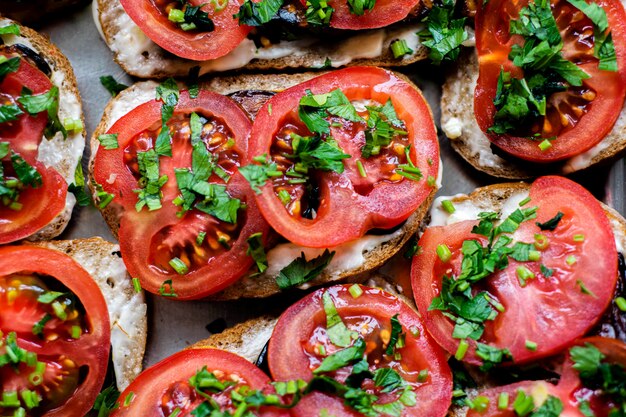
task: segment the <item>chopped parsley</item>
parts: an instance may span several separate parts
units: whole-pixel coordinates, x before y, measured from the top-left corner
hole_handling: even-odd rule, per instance
[[[536,222],[536,225],[543,231],[554,231],[565,214],[559,211],[554,217],[547,221],[543,223]]]
[[[322,297],[322,300],[327,321],[326,330],[327,328],[327,334],[331,342],[336,346],[345,348],[351,345],[353,333],[346,326],[339,315],[335,305],[329,292],[325,291]]]
[[[248,246],[246,253],[246,255],[251,256],[254,260],[258,270],[259,274],[260,274],[266,271],[268,267],[268,262],[267,257],[263,243],[263,238],[262,233],[256,233],[251,235],[247,240]]]
[[[100,392],[95,401],[93,408],[93,410],[98,412],[96,417],[108,417],[113,411],[119,407],[118,401],[120,394],[115,385],[111,385],[111,386],[107,388]]]
[[[432,62],[438,65],[445,61],[454,61],[458,58],[461,48],[462,43],[469,39],[469,35],[465,29],[465,24],[466,18],[454,18],[455,0],[444,0],[441,6],[432,8],[425,20],[426,25],[426,29],[418,33],[421,43],[429,49],[429,57]]]
[[[8,74],[16,72],[19,68],[20,64],[20,57],[15,57],[7,59],[4,55],[0,60],[0,81],[2,81]]]
[[[54,85],[51,89],[44,93],[33,96],[31,91],[25,87],[22,89],[21,96],[17,99],[27,113],[34,116],[46,111],[48,115],[48,122],[44,132],[45,137],[49,139],[53,138],[60,131],[64,138],[67,138],[67,132],[60,120],[58,115],[59,103],[59,88]]]
[[[179,101],[179,91],[178,86],[175,80],[170,78],[158,86],[156,90],[156,99],[162,101],[163,103],[161,115],[162,121],[161,131],[156,139],[155,150],[158,156],[172,156],[171,139],[172,141],[170,129],[167,124],[173,115],[174,110]]]
[[[187,31],[197,30],[204,32],[211,32],[215,30],[215,25],[209,16],[208,13],[201,10],[204,5],[194,6],[189,2],[185,0],[177,0],[181,5],[181,9],[174,8],[170,9],[168,16],[169,20],[177,24],[182,30]]]
[[[19,116],[23,114],[23,112],[17,105],[11,104],[9,105],[4,105],[0,106],[0,123],[4,123],[12,121],[18,120]]]
[[[118,138],[118,134],[101,134],[103,135],[99,135],[97,139],[105,150],[111,150],[118,149],[119,147]]]
[[[384,106],[367,106],[369,115],[367,122],[367,129],[365,132],[366,143],[361,149],[362,156],[365,158],[380,154],[382,148],[389,145],[394,135],[400,135],[404,136],[408,134],[405,129],[404,123],[398,118],[396,111],[390,98]]]
[[[140,188],[133,191],[138,195],[138,200],[135,207],[138,212],[142,210],[144,206],[148,206],[149,211],[159,210],[162,206],[161,201],[161,189],[168,179],[167,175],[159,176],[159,157],[153,148],[144,152],[137,152],[137,159],[139,170],[141,177],[139,181]]]
[[[355,108],[349,100],[341,90],[337,89],[328,93],[315,95],[309,90],[306,91],[306,95],[300,100],[298,112],[300,118],[311,132],[317,134],[330,134],[330,123],[325,119],[330,115],[337,116],[349,121],[356,122],[363,122],[364,120],[358,114]]]
[[[281,290],[290,289],[296,287],[312,280],[321,274],[322,272],[330,263],[335,254],[326,249],[322,255],[308,261],[304,253],[280,271],[276,279],[276,283]]]
[[[128,86],[124,84],[117,82],[113,76],[108,75],[106,76],[101,76],[100,81],[103,87],[110,93],[112,97],[116,97],[120,92],[128,88]]]
[[[374,7],[376,3],[376,0],[347,0],[350,12],[352,14],[360,16],[364,14],[366,11],[371,11]]]
[[[269,179],[275,177],[280,177],[284,174],[280,171],[279,172],[276,164],[269,161],[269,157],[266,155],[253,158],[255,161],[261,163],[261,165],[252,164],[246,166],[240,167],[239,171],[249,183],[251,187],[257,195],[262,193],[260,187],[264,186]]]
[[[37,188],[41,187],[43,180],[41,174],[18,154],[11,150],[8,142],[0,142],[0,160],[5,158],[10,155],[10,162],[16,177],[6,175],[3,164],[0,162],[0,202],[5,206],[13,210],[20,210],[23,204],[19,202],[20,191],[27,187]]]
[[[68,185],[68,191],[73,193],[79,206],[84,207],[91,205],[92,201],[90,196],[86,189],[86,184],[82,167],[80,159],[75,169],[74,178],[74,182]]]
[[[239,20],[239,25],[258,26],[266,24],[275,16],[276,16],[283,4],[284,0],[262,0],[258,2],[253,2],[250,0],[245,0],[237,14],[232,17]]]

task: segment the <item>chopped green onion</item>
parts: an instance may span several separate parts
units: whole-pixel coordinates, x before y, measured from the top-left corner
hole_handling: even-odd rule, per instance
[[[466,394],[464,390],[460,389],[457,389],[452,392],[452,396],[456,398],[459,397],[465,396]]]
[[[535,351],[537,350],[537,343],[536,343],[532,341],[526,340],[525,343],[526,350],[527,349],[534,352]]]
[[[196,241],[197,245],[201,246],[203,243],[206,237],[206,232],[202,231],[200,232],[199,232],[196,238]]]
[[[577,234],[573,236],[573,240],[576,242],[584,242],[585,238],[585,235],[583,234]]]
[[[586,287],[583,281],[579,279],[576,283],[580,288],[580,289],[583,294],[590,295],[597,298],[595,294]]]
[[[456,210],[453,204],[450,200],[443,200],[442,202],[442,206],[445,211],[450,214],[453,214]]]
[[[626,312],[626,300],[625,298],[620,296],[615,299],[615,303],[619,310],[623,312]]]
[[[133,278],[132,281],[134,289],[136,293],[140,293],[142,290],[141,283],[140,285],[140,280],[137,278]]]
[[[326,349],[324,345],[322,344],[320,344],[315,347],[317,347],[317,351],[320,356],[326,356]]]
[[[176,23],[183,23],[185,22],[185,18],[183,10],[172,8],[169,12],[168,16],[168,20],[169,20]]]
[[[530,261],[539,261],[541,258],[541,254],[539,251],[531,250],[528,255]]]
[[[519,207],[521,207],[527,204],[532,200],[530,199],[532,198],[528,197],[526,198],[519,203]]]
[[[465,340],[461,340],[455,354],[455,359],[459,360],[460,361],[464,358],[469,348],[469,343]]]
[[[412,335],[412,336],[416,338],[420,336],[421,333],[419,328],[415,326],[413,326],[409,328],[409,330]]]
[[[170,413],[168,417],[176,417],[180,415],[182,411],[181,410],[181,409],[177,407]]]
[[[481,413],[487,410],[487,409],[489,405],[489,400],[487,397],[483,396],[477,396],[472,400],[468,399],[466,400],[466,404],[473,410],[477,411]]]
[[[278,196],[282,203],[285,205],[289,204],[291,201],[291,196],[287,190],[281,189],[278,194]]]
[[[509,402],[509,395],[507,392],[503,392],[499,394],[498,399],[498,404],[497,406],[499,410],[504,410],[508,408]]]
[[[38,406],[41,400],[41,398],[37,392],[29,390],[24,390],[20,392],[20,394],[26,407],[26,408],[30,409],[34,408]]]
[[[414,52],[411,48],[409,48],[407,43],[405,39],[400,39],[393,42],[392,42],[391,46],[391,50],[395,58],[397,59],[405,55],[410,54]]]
[[[520,266],[516,269],[516,273],[519,280],[521,286],[524,287],[526,286],[528,280],[532,279],[536,278],[535,277],[534,273],[524,266]]]
[[[1,406],[5,408],[11,408],[18,407],[20,406],[20,402],[18,398],[18,394],[17,391],[6,391],[2,393],[2,401],[0,405]]]
[[[550,140],[547,139],[543,141],[537,146],[541,149],[540,150],[544,152],[548,150],[552,147],[552,144]]]
[[[431,176],[428,176],[427,179],[427,185],[431,187],[434,187],[436,185],[436,181],[435,177]]]
[[[436,250],[437,254],[441,261],[445,263],[449,262],[452,256],[452,254],[450,250],[447,245],[443,244],[439,244],[441,245],[438,245]]]
[[[534,243],[535,248],[539,250],[544,250],[548,248],[549,244],[549,240],[545,235],[541,234],[535,234],[534,237],[535,242]]]
[[[357,160],[356,164],[358,169],[358,171],[361,177],[365,178],[367,177],[367,173],[365,169],[365,168],[360,160]]]
[[[349,292],[354,299],[356,299],[360,297],[363,293],[363,291],[360,286],[361,285],[355,284],[349,288]]]
[[[83,131],[84,127],[84,126],[81,119],[76,119],[66,118],[63,123],[64,127],[67,131],[75,133],[79,133]]]
[[[428,369],[422,369],[418,374],[417,381],[420,382],[424,382],[427,380],[429,372],[428,373]]]
[[[169,261],[169,265],[180,275],[184,275],[188,273],[188,268],[186,264],[180,259],[176,257]]]
[[[67,306],[57,301],[52,302],[52,307],[55,314],[60,320],[65,321],[67,318],[67,314],[65,310]]]
[[[82,330],[80,326],[72,326],[71,329],[71,337],[74,339],[78,339],[80,338],[82,334]]]
[[[566,258],[566,263],[570,266],[574,265],[577,261],[577,258],[575,256],[571,255]]]
[[[134,392],[131,391],[126,397],[124,400],[124,406],[127,407],[130,405],[133,400],[135,396]]]

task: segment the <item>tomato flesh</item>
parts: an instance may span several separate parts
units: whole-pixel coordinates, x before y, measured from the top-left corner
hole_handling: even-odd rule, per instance
[[[8,143],[11,151],[0,163],[5,181],[16,183],[19,194],[16,201],[5,196],[0,197],[0,244],[10,243],[28,237],[47,225],[64,209],[67,192],[67,184],[61,175],[52,168],[48,168],[42,163],[37,161],[39,143],[41,142],[48,119],[47,113],[43,112],[35,116],[29,115],[20,107],[24,113],[15,120],[0,124],[0,142]],[[1,47],[0,55],[8,59],[20,57],[20,63],[17,71],[6,75],[0,84],[0,104],[5,105],[19,105],[17,100],[20,96],[23,88],[28,88],[36,95],[46,93],[53,85],[45,74],[12,51],[11,47]],[[12,152],[17,154],[37,170],[41,177],[41,185],[37,186],[24,185],[18,180],[11,161]]]
[[[310,183],[293,186],[293,178],[280,177],[266,184],[256,199],[264,216],[273,228],[288,240],[301,246],[322,248],[336,246],[359,238],[372,228],[390,229],[402,223],[425,201],[434,189],[439,167],[439,151],[436,132],[428,105],[416,89],[391,73],[377,68],[355,67],[326,74],[286,90],[272,97],[257,115],[251,134],[249,152],[251,156],[270,155],[282,171],[292,163],[284,154],[289,155],[292,146],[285,133],[298,132],[310,135],[297,116],[299,103],[309,90],[314,94],[323,94],[340,89],[352,103],[362,100],[381,104],[391,100],[399,118],[406,128],[407,136],[394,136],[389,146],[378,155],[362,159],[361,148],[365,145],[364,124],[337,119],[335,126],[331,126],[331,134],[345,154],[352,156],[343,160],[345,171],[341,173],[313,170]],[[398,164],[406,161],[403,150],[409,146],[411,160],[423,175],[419,181],[397,178]],[[287,190],[288,200],[279,198],[280,189]],[[362,163],[366,176],[358,170],[358,162]]]
[[[553,162],[569,158],[590,149],[604,138],[611,130],[621,111],[626,95],[626,33],[624,29],[626,14],[619,1],[605,0],[595,2],[606,11],[617,54],[618,72],[605,71],[598,68],[598,59],[594,57],[593,24],[582,12],[564,0],[551,1],[552,10],[564,43],[562,53],[564,58],[574,63],[589,75],[580,88],[568,84],[565,91],[555,92],[548,96],[546,114],[512,133],[500,135],[489,133],[488,129],[494,124],[496,109],[493,102],[501,69],[510,72],[514,78],[522,78],[524,73],[507,58],[514,44],[523,45],[522,36],[509,34],[509,22],[513,19],[518,19],[520,11],[529,1],[516,2],[498,1],[488,3],[478,11],[476,18],[477,36],[480,75],[475,93],[474,105],[478,124],[492,142],[506,152],[518,158],[535,162]],[[552,146],[543,151],[538,145],[543,139],[549,139]]]
[[[243,1],[237,0],[227,0],[206,3],[200,0],[191,0],[186,3],[193,7],[200,6],[202,11],[207,13],[214,25],[214,31],[205,31],[198,29],[185,31],[177,24],[167,19],[171,8],[181,9],[181,2],[165,0],[121,0],[120,2],[129,16],[149,38],[162,48],[179,57],[199,61],[204,61],[220,58],[235,49],[246,37],[252,27],[239,24],[238,19],[233,19],[233,15],[237,14]],[[224,4],[223,9],[218,5]]]
[[[110,331],[108,314],[104,298],[94,281],[79,265],[62,253],[46,249],[32,247],[5,247],[0,250],[0,330],[3,342],[0,348],[0,392],[5,394],[18,393],[18,403],[0,405],[0,413],[13,415],[20,407],[25,409],[26,416],[35,416],[57,417],[71,415],[84,415],[91,407],[102,386],[106,372],[110,347]],[[29,394],[37,399],[30,403],[24,397]]]
[[[159,157],[159,177],[167,176],[167,180],[161,189],[161,209],[136,211],[137,196],[134,191],[142,186],[136,153],[153,149],[161,127],[161,102],[153,101],[138,107],[119,120],[108,132],[118,134],[119,149],[109,150],[99,149],[95,160],[94,177],[105,191],[116,196],[112,203],[123,211],[119,232],[122,255],[130,274],[139,278],[143,288],[153,293],[174,296],[179,300],[201,298],[221,290],[245,274],[254,262],[246,253],[248,248],[247,240],[253,233],[263,233],[263,241],[268,238],[269,229],[259,212],[251,191],[236,169],[247,162],[247,138],[251,123],[245,112],[227,97],[202,90],[197,99],[190,99],[188,92],[181,92],[179,103],[167,125],[171,133],[172,157]],[[205,146],[214,167],[208,183],[226,187],[225,192],[230,198],[240,200],[243,208],[237,210],[237,223],[229,223],[193,207],[182,215],[181,208],[175,204],[181,194],[177,179],[177,171],[193,167],[190,121],[192,113],[197,113],[202,124],[200,139]],[[181,261],[185,269],[182,274],[170,262],[175,258]]]
[[[530,202],[526,207],[538,206],[537,219],[524,222],[512,236],[514,242],[534,243],[536,233],[547,238],[548,246],[541,249],[540,261],[518,262],[511,258],[507,267],[472,286],[473,295],[484,290],[503,305],[503,309],[494,320],[485,322],[485,332],[478,341],[511,352],[514,362],[519,364],[555,353],[589,330],[597,321],[611,301],[617,280],[617,253],[611,226],[599,203],[582,187],[566,179],[558,177],[541,177],[530,188]],[[472,239],[486,243],[485,238],[471,233],[476,221],[467,221],[445,226],[429,227],[420,240],[421,254],[413,258],[412,283],[416,302],[420,311],[424,311],[427,327],[435,339],[451,354],[457,353],[460,340],[452,337],[454,322],[443,315],[441,311],[429,310],[433,299],[441,294],[443,275],[459,277],[462,258],[461,249],[464,241]],[[535,222],[543,223],[553,218],[559,211],[564,214],[554,231],[539,229]],[[470,348],[462,360],[479,365],[481,361],[475,354],[476,342],[468,340]],[[436,253],[439,244],[447,245],[452,254],[450,262],[442,262]],[[535,276],[526,282],[520,281],[518,267],[525,267]],[[527,341],[537,343],[537,349],[526,348]],[[547,277],[541,265],[553,272]],[[583,240],[576,241],[573,236],[583,236]]]
[[[271,373],[276,381],[288,381],[296,379],[310,380],[324,359],[342,349],[331,343],[327,330],[326,315],[322,302],[322,296],[326,291],[330,295],[342,320],[348,329],[357,333],[365,342],[365,355],[371,372],[383,368],[390,368],[396,371],[416,393],[418,406],[404,408],[401,416],[444,416],[451,401],[451,374],[442,351],[424,332],[418,316],[400,300],[380,290],[366,287],[358,287],[364,292],[355,299],[350,293],[348,284],[317,291],[292,306],[280,317],[269,344],[268,354]],[[314,391],[303,398],[291,413],[295,416],[318,416],[322,409],[335,416],[356,416],[360,414],[344,404],[341,399],[330,394]],[[391,337],[391,319],[396,313],[406,335],[404,347],[394,349],[399,356],[384,354]],[[365,380],[360,388],[378,397],[378,404],[387,404],[398,400],[399,392],[383,392],[370,380]],[[341,383],[345,382],[353,369],[351,365],[326,374]],[[427,369],[427,378],[420,378],[420,371]]]
[[[267,394],[271,392],[270,379],[250,362],[232,353],[215,349],[189,349],[178,353],[145,370],[120,396],[119,408],[112,412],[111,417],[117,417],[143,415],[169,416],[173,413],[181,417],[188,416],[209,397],[211,402],[219,406],[221,411],[235,412],[234,404],[230,394],[244,387]],[[216,380],[229,385],[225,389],[205,390],[200,394],[190,382],[190,378],[204,369],[215,376]],[[252,415],[262,417],[287,417],[288,412],[269,407],[262,407],[261,409],[249,408]]]

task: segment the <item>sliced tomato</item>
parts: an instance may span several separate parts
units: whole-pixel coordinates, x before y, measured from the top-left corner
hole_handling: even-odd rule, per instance
[[[269,343],[268,354],[270,371],[276,381],[288,381],[298,379],[309,381],[326,356],[341,350],[330,341],[327,330],[327,318],[322,299],[325,293],[329,294],[342,320],[349,330],[357,332],[366,342],[365,356],[372,372],[382,368],[390,368],[396,371],[415,392],[417,405],[403,408],[402,416],[444,416],[451,402],[452,383],[451,374],[443,350],[425,333],[419,316],[401,300],[379,289],[359,286],[362,294],[355,298],[350,291],[350,285],[342,285],[316,291],[293,305],[280,317]],[[291,414],[300,417],[318,417],[322,409],[326,409],[328,414],[338,417],[363,415],[344,404],[343,400],[330,394],[314,391],[303,398]],[[390,341],[391,320],[396,314],[405,336],[405,347],[394,349],[399,356],[385,354],[386,346]],[[379,397],[377,404],[386,404],[397,400],[398,392],[385,393],[366,380],[361,388]],[[352,371],[352,365],[327,374],[342,384]],[[418,374],[427,369],[427,378],[419,379]]]
[[[179,57],[199,61],[212,60],[223,56],[234,50],[245,38],[252,28],[244,25],[240,26],[238,20],[232,17],[238,13],[243,0],[229,0],[206,2],[199,0],[189,0],[185,2],[193,7],[200,7],[202,11],[207,13],[214,25],[214,31],[205,31],[197,29],[185,31],[178,24],[167,19],[173,2],[175,8],[181,9],[181,3],[164,0],[119,0],[129,16],[150,39],[162,48]]]
[[[168,182],[163,186],[162,209],[136,211],[137,195],[133,190],[140,189],[137,162],[137,152],[152,149],[161,124],[161,103],[152,101],[138,107],[116,122],[109,132],[118,134],[118,149],[110,150],[99,149],[95,158],[94,177],[105,191],[115,196],[112,203],[123,211],[119,233],[122,256],[131,275],[139,278],[143,288],[151,292],[174,296],[180,300],[201,298],[221,290],[241,277],[253,265],[253,259],[246,254],[248,247],[247,238],[256,233],[262,233],[264,241],[268,236],[269,227],[260,214],[251,190],[237,171],[237,167],[247,162],[247,138],[252,125],[244,111],[229,98],[203,90],[196,99],[190,99],[188,93],[182,91],[178,107],[168,125],[172,133],[172,157],[160,157],[160,175],[168,175]],[[194,208],[181,217],[180,210],[173,202],[180,194],[176,178],[176,169],[190,168],[192,164],[192,148],[190,140],[189,117],[193,111],[207,119],[203,139],[209,152],[217,158],[217,165],[231,176],[225,187],[229,196],[240,200],[247,207],[239,210],[236,224],[227,223]],[[188,272],[181,276],[169,263],[176,257],[186,264]],[[214,172],[209,181],[216,184],[225,184]],[[198,241],[198,237],[202,232],[204,237]]]
[[[11,152],[0,163],[7,178],[15,179],[10,156],[14,152],[35,168],[42,178],[42,185],[36,188],[27,185],[20,193],[18,202],[22,209],[11,209],[8,204],[3,204],[0,200],[0,244],[11,243],[30,236],[47,225],[64,209],[67,192],[67,184],[62,176],[52,168],[47,168],[37,160],[39,143],[41,142],[48,118],[45,112],[32,116],[25,113],[16,120],[0,124],[0,142],[8,142]],[[19,105],[17,101],[24,87],[30,89],[35,95],[47,92],[52,86],[50,79],[42,72],[22,58],[18,70],[7,75],[0,84],[0,98],[4,104]],[[17,56],[4,49],[0,55],[9,58]]]
[[[376,0],[374,6],[371,10],[365,10],[362,15],[358,15],[352,12],[351,8],[347,0],[331,0],[328,3],[334,10],[330,23],[331,27],[339,29],[359,30],[380,28],[388,26],[404,19],[414,10],[422,3],[418,0]],[[306,0],[300,0],[303,5],[306,5]]]
[[[192,411],[205,401],[205,394],[222,407],[218,411],[234,413],[235,408],[230,397],[232,391],[246,387],[252,390],[257,390],[266,394],[271,393],[270,378],[250,362],[232,353],[216,349],[188,349],[175,354],[152,366],[139,375],[120,396],[119,406],[110,417],[136,416],[141,415],[149,416],[158,415],[170,416],[178,410],[177,417],[192,416]],[[201,394],[190,384],[189,379],[205,368],[221,382],[237,383],[222,391],[211,393],[209,389]],[[265,407],[258,410],[250,406],[251,415],[262,417],[286,417],[289,413],[273,408]]]
[[[297,116],[300,99],[310,90],[315,94],[325,94],[340,88],[350,101],[365,100],[382,105],[391,99],[400,120],[405,123],[408,135],[395,141],[378,156],[361,159],[361,149],[365,144],[365,124],[348,122],[338,118],[331,128],[331,135],[351,158],[344,161],[345,171],[341,174],[334,172],[316,172],[313,177],[314,184],[290,186],[288,191],[292,197],[289,205],[285,206],[278,193],[290,182],[286,175],[266,183],[257,199],[261,212],[273,228],[291,242],[308,247],[331,247],[359,238],[372,228],[391,229],[406,220],[434,191],[434,184],[428,185],[428,179],[435,180],[439,169],[439,150],[436,131],[428,105],[418,90],[389,71],[371,67],[354,67],[326,74],[286,90],[270,99],[257,115],[251,135],[249,152],[251,156],[269,155],[284,173],[288,168],[284,146],[290,147],[290,132],[296,132],[302,136],[312,135]],[[405,179],[395,172],[399,165],[407,162],[403,151],[410,145],[410,160],[421,170],[422,178],[418,181]],[[313,195],[316,205],[313,216],[306,216],[306,203]],[[357,162],[362,163],[367,176],[359,173]],[[307,189],[308,185],[318,189],[314,193]]]
[[[573,363],[568,356],[564,365],[560,381],[556,386],[544,381],[526,381],[501,387],[493,388],[482,391],[477,394],[489,399],[487,409],[483,411],[469,410],[468,417],[513,417],[517,416],[513,408],[513,403],[519,391],[531,396],[536,406],[540,405],[549,395],[560,399],[563,405],[563,411],[560,415],[584,417],[579,407],[582,401],[586,401],[594,415],[598,417],[607,417],[611,408],[616,406],[599,391],[588,389],[583,386],[577,371],[572,367]],[[577,341],[575,345],[584,346],[589,343],[595,346],[605,357],[602,362],[620,365],[626,369],[626,346],[623,342],[613,339],[598,337],[592,337]],[[498,407],[498,399],[503,392],[509,395],[509,401],[507,407]]]
[[[25,246],[25,247],[0,247],[0,327],[4,340],[0,355],[6,354],[8,349],[15,350],[14,346],[6,340],[13,340],[21,351],[21,361],[16,364],[10,363],[0,367],[0,391],[4,393],[14,392],[21,393],[25,390],[33,391],[42,398],[39,405],[25,412],[27,416],[59,417],[73,415],[85,415],[91,408],[105,379],[110,349],[110,325],[106,303],[96,283],[85,270],[68,256],[53,250]],[[0,414],[11,413],[17,408],[0,406]],[[37,355],[30,364],[25,355]],[[57,292],[57,297],[46,301],[45,297],[53,296]],[[42,362],[41,369],[37,372],[37,362]],[[23,401],[20,406],[27,408]]]
[[[534,262],[518,262],[510,258],[508,267],[473,285],[474,294],[484,290],[504,306],[504,311],[499,313],[494,321],[485,321],[485,332],[479,341],[501,349],[508,349],[517,364],[554,354],[588,331],[598,320],[611,301],[617,281],[617,252],[611,226],[601,206],[587,190],[571,181],[560,177],[541,177],[530,186],[530,200],[526,207],[538,206],[536,220],[523,222],[517,231],[511,235],[514,242],[534,243],[536,234],[543,234],[549,241],[549,246],[541,251],[541,260]],[[459,277],[463,255],[460,251],[464,241],[472,239],[486,244],[484,237],[472,234],[472,228],[479,222],[466,221],[446,226],[429,227],[420,239],[421,253],[414,258],[412,268],[412,284],[416,302],[430,333],[451,355],[456,353],[461,340],[452,338],[454,322],[437,310],[429,310],[432,301],[441,294],[443,275]],[[564,214],[554,231],[540,230],[536,222],[543,223],[553,218],[559,211]],[[480,364],[481,360],[475,354],[476,341],[469,340],[470,348],[463,360],[473,364]],[[436,253],[439,244],[447,245],[453,255],[448,263],[443,263]],[[523,285],[516,274],[519,266],[527,268],[536,276]],[[541,269],[541,265],[554,271],[548,278]],[[533,342],[538,345],[535,350],[527,348],[526,342]],[[574,235],[584,235],[584,241],[574,241]]]
[[[593,25],[585,15],[565,0],[551,1],[552,9],[564,42],[563,55],[565,59],[575,63],[590,76],[581,87],[571,87],[566,91],[553,94],[548,100],[546,116],[540,119],[525,132],[515,134],[499,135],[488,133],[488,129],[493,126],[496,109],[493,102],[496,95],[498,80],[501,70],[508,71],[516,78],[523,78],[523,71],[507,59],[513,45],[523,43],[521,35],[509,35],[509,21],[519,18],[519,11],[529,4],[528,0],[516,2],[498,0],[484,3],[478,10],[476,17],[476,35],[480,74],[475,92],[474,106],[479,126],[494,144],[515,157],[536,162],[551,162],[566,159],[586,151],[596,145],[610,132],[622,109],[626,95],[626,14],[620,0],[607,0],[593,1],[605,10],[615,46],[619,72],[602,71],[598,67],[598,59],[594,57]],[[549,149],[542,151],[538,145],[541,140],[555,137]]]

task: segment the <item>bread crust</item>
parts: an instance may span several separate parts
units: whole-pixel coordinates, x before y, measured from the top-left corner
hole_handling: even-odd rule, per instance
[[[115,37],[125,30],[133,36],[137,36],[146,45],[141,56],[131,57],[113,49],[114,59],[127,73],[140,78],[162,79],[169,77],[185,77],[189,74],[189,70],[202,63],[179,58],[162,49],[144,36],[132,21],[128,22],[125,11],[118,0],[96,0],[93,5],[98,9],[94,12],[99,20],[103,36],[109,47],[113,47]],[[248,71],[282,71],[292,69],[322,68],[326,60],[332,53],[337,45],[332,41],[318,41],[309,43],[305,42],[300,46],[301,53],[270,59],[260,59],[256,58],[236,70]],[[383,54],[375,58],[357,58],[348,63],[349,66],[362,65],[369,65],[385,67],[396,66],[405,66],[426,59],[428,55],[428,49],[420,44],[413,54],[398,59],[394,58],[390,45],[394,38],[394,32],[389,32],[383,42]],[[221,71],[220,69],[201,69],[202,74],[210,72]],[[151,62],[154,68],[149,68]],[[125,22],[120,25],[120,20]],[[131,25],[131,29],[125,25]]]
[[[306,284],[305,288],[327,284],[343,282],[347,280],[358,282],[368,279],[366,273],[380,266],[399,251],[414,234],[418,231],[421,221],[427,213],[437,191],[435,186],[428,197],[416,211],[404,222],[398,235],[364,254],[365,262],[358,267],[336,274],[331,274],[325,271],[317,278]],[[319,73],[303,73],[294,75],[278,74],[229,76],[225,77],[215,77],[206,81],[201,87],[223,94],[229,94],[243,90],[258,90],[278,92],[320,75]],[[241,298],[265,298],[281,292],[275,281],[275,277],[265,273],[252,278],[244,277],[223,291],[208,298],[215,300],[235,300]],[[137,83],[121,93],[107,105],[101,122],[96,129],[91,140],[90,175],[93,179],[93,169],[94,157],[99,146],[97,139],[99,135],[105,133],[115,122],[112,117],[116,106],[123,102],[132,100],[146,91],[153,91],[157,84],[151,81]],[[117,236],[121,214],[117,205],[111,204],[101,211],[114,236]],[[395,74],[412,84],[408,78],[400,74]],[[89,181],[93,191],[93,181]],[[154,97],[148,95],[148,100]]]
[[[47,37],[35,31],[9,19],[0,17],[0,27],[9,24],[19,24],[21,36],[4,36],[12,43],[22,43],[26,42],[48,63],[52,71],[51,80],[60,90],[59,115],[76,113],[72,106],[77,106],[80,119],[85,127],[82,104],[76,78],[69,60]],[[40,147],[39,161],[43,158],[44,163],[48,166],[52,166],[69,184],[73,182],[74,175],[76,168],[81,161],[85,143],[86,133],[84,128],[80,134],[68,134],[68,138],[64,139],[60,134],[49,140],[44,138]],[[68,192],[64,209],[46,226],[27,239],[34,241],[51,239],[61,234],[69,222],[75,202],[75,197]],[[81,155],[79,159],[74,160],[73,154]],[[42,146],[46,147],[45,151],[40,150]],[[53,156],[52,153],[60,153]]]
[[[590,150],[578,156],[560,162],[548,164],[535,164],[508,156],[502,151],[493,152],[496,148],[479,128],[474,115],[474,90],[476,86],[478,77],[478,64],[476,52],[465,52],[459,60],[456,68],[450,72],[444,84],[441,102],[441,125],[448,135],[452,148],[464,159],[478,170],[495,177],[510,179],[527,179],[549,174],[563,175],[586,169],[599,164],[614,161],[626,148],[626,107],[623,107],[619,117],[610,133],[598,144]],[[462,125],[462,133],[457,137],[452,138],[445,126],[453,119],[459,120]]]
[[[121,344],[113,343],[112,350],[112,356],[118,389],[122,391],[138,376],[142,369],[142,364],[146,346],[147,336],[147,323],[146,306],[143,292],[136,293],[119,255],[119,245],[108,242],[98,237],[94,238],[62,241],[34,242],[27,244],[59,251],[71,257],[85,269],[99,286],[107,303],[111,324],[111,334],[112,340],[122,340]],[[119,311],[119,305],[126,306],[125,310]]]

